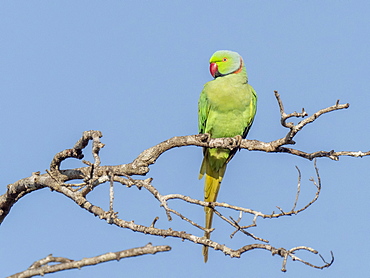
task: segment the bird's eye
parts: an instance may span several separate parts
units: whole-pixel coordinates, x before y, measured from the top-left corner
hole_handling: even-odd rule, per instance
[[[228,60],[228,58],[224,57],[222,60],[223,62],[227,62]]]

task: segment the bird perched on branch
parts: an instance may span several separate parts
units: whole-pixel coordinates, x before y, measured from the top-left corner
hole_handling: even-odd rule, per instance
[[[205,84],[200,96],[198,104],[198,121],[199,133],[207,133],[212,138],[234,137],[245,138],[253,122],[256,111],[257,96],[255,91],[252,86],[248,84],[248,79],[246,69],[242,58],[237,52],[221,50],[214,53],[210,59],[210,73],[215,79]],[[219,191],[220,185],[226,169],[227,164],[235,154],[237,149],[232,150],[217,148],[205,148],[203,161],[200,169],[199,180],[205,175],[204,196],[204,201],[209,202],[215,202]],[[205,229],[211,229],[213,216],[213,209],[209,207],[205,207]],[[204,261],[207,262],[208,258],[208,247],[204,246],[203,251]],[[210,237],[210,232],[206,231],[205,236],[208,240]]]

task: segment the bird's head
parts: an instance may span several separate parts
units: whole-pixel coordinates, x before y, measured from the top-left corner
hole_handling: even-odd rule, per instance
[[[214,53],[210,59],[210,71],[211,75],[215,78],[233,73],[237,73],[241,71],[243,66],[243,60],[241,56],[236,52],[225,50],[219,50]]]

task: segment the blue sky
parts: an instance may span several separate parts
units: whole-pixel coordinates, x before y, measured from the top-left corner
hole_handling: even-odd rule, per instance
[[[102,130],[105,147],[101,152],[102,165],[116,165],[130,162],[143,150],[171,137],[197,133],[197,102],[203,84],[211,79],[208,69],[208,59],[218,49],[229,49],[241,53],[246,64],[250,83],[258,93],[258,112],[248,138],[267,142],[283,137],[287,131],[280,125],[279,110],[272,91],[279,90],[287,112],[300,111],[303,106],[310,115],[322,108],[333,105],[337,99],[350,103],[350,108],[324,115],[297,135],[295,147],[304,151],[335,150],[367,151],[369,147],[369,95],[370,3],[365,1],[214,1],[56,1],[1,1],[0,6],[0,89],[2,96],[0,113],[2,129],[0,153],[0,194],[4,193],[7,185],[38,171],[45,172],[55,153],[73,146],[85,130]],[[332,249],[336,261],[329,269],[317,270],[289,260],[286,273],[280,272],[282,259],[265,251],[254,251],[244,254],[241,259],[230,259],[218,251],[210,250],[209,262],[204,265],[200,246],[170,238],[164,239],[141,234],[111,226],[82,210],[64,196],[46,189],[32,193],[18,201],[0,228],[0,277],[6,276],[25,269],[35,261],[49,254],[77,259],[145,245],[150,242],[156,245],[167,244],[173,246],[170,252],[106,263],[98,266],[52,274],[47,277],[136,277],[155,276],[167,277],[234,276],[267,277],[361,277],[368,271],[369,253],[369,158],[342,158],[337,162],[324,158],[317,161],[322,180],[322,192],[317,203],[300,215],[272,220],[259,219],[258,226],[250,231],[258,236],[269,239],[272,246],[289,248],[305,245],[315,248],[328,260]],[[227,169],[218,200],[270,213],[279,206],[287,210],[293,205],[297,180],[296,165],[302,172],[301,207],[314,196],[315,191],[308,179],[315,174],[312,162],[286,154],[269,154],[243,150],[237,154]],[[148,174],[162,194],[179,193],[202,200],[203,182],[197,179],[202,156],[201,148],[187,147],[172,150],[162,156]],[[158,227],[178,229],[203,234],[177,219],[168,223],[164,212],[147,192],[115,185],[115,208],[123,219],[146,225],[159,215]],[[239,234],[231,241],[229,235],[234,230],[216,218],[212,238],[233,248],[256,242]],[[203,222],[203,208],[173,201],[172,205],[199,223]],[[109,187],[107,183],[96,189],[89,198],[99,206],[108,209]],[[67,160],[61,168],[81,167],[81,161]],[[314,263],[319,263],[318,257],[301,254]]]

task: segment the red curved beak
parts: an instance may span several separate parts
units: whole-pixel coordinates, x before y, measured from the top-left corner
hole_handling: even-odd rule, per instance
[[[210,63],[210,71],[211,75],[215,78],[217,73],[218,73],[218,67],[216,63]]]

